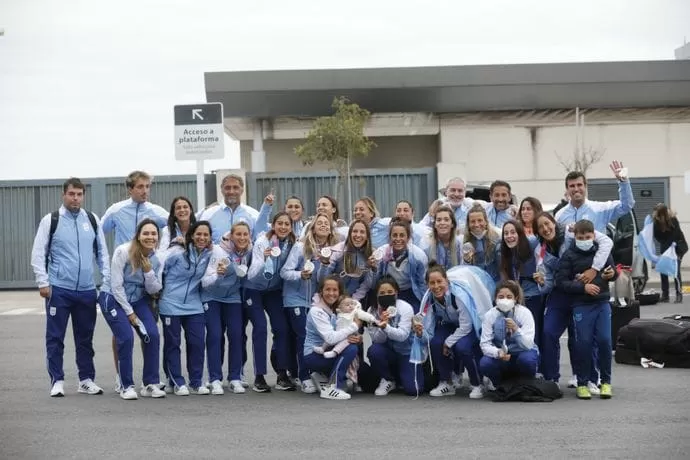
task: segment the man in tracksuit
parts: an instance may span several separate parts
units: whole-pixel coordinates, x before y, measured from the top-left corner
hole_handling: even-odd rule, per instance
[[[97,295],[94,277],[94,262],[96,262],[103,276],[107,278],[109,270],[109,256],[101,225],[96,216],[90,216],[81,207],[84,197],[85,186],[78,178],[70,178],[63,185],[63,203],[55,219],[51,213],[45,216],[40,222],[33,246],[31,261],[41,297],[46,298],[46,344],[48,371],[52,385],[50,395],[54,397],[64,396],[64,376],[63,365],[64,339],[68,321],[71,316],[79,378],[78,392],[91,395],[102,394],[102,389],[95,384],[93,337],[97,315],[96,302]]]
[[[155,221],[162,230],[167,224],[168,212],[161,206],[148,202],[152,179],[150,175],[143,171],[133,171],[128,176],[125,183],[130,198],[113,204],[107,209],[102,219],[102,224],[104,235],[114,231],[114,245],[113,250],[122,244],[129,242],[134,238],[138,224],[144,219],[149,218]],[[116,371],[118,367],[117,345],[115,337],[112,338],[112,348]],[[116,379],[116,392],[121,392],[119,374]]]
[[[597,248],[594,238],[594,226],[591,221],[582,219],[574,225],[575,245],[567,250],[560,260],[555,282],[563,291],[572,296],[573,318],[575,329],[575,343],[578,359],[575,371],[577,375],[577,397],[581,399],[591,399],[591,392],[588,386],[588,377],[595,345],[598,352],[598,365],[601,376],[600,398],[605,399],[611,398],[611,362],[612,358],[611,317],[609,282],[617,277],[617,272],[613,267],[613,257],[609,255],[606,268],[589,283],[581,281],[581,274],[592,267]]]

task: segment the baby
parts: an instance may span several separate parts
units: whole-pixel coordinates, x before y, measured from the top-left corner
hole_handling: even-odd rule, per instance
[[[373,315],[363,310],[360,302],[349,297],[345,297],[340,303],[336,310],[337,314],[336,330],[341,330],[349,327],[353,322],[356,317],[364,322],[375,324],[379,323]],[[334,346],[332,350],[327,351],[321,346],[314,347],[314,352],[321,354],[326,358],[334,358],[342,352],[350,344],[346,338]]]

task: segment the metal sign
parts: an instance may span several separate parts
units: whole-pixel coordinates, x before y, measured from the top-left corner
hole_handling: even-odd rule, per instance
[[[225,154],[224,147],[223,108],[221,103],[210,103],[208,104],[182,105],[175,105],[174,110],[175,138],[175,159],[180,160],[190,160],[223,159]]]

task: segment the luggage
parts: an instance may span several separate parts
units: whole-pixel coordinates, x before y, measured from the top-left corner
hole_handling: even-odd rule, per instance
[[[625,307],[618,302],[611,302],[611,327],[612,349],[615,351],[619,330],[623,327],[629,324],[634,319],[640,319],[640,301],[629,301]]]
[[[645,291],[645,292],[638,294],[636,297],[640,304],[644,306],[654,305],[658,303],[660,299],[660,293],[653,291]]]
[[[641,365],[641,358],[650,359],[667,367],[690,368],[690,317],[677,315],[659,319],[633,319],[630,323],[619,330],[616,345],[615,362],[623,364]]]

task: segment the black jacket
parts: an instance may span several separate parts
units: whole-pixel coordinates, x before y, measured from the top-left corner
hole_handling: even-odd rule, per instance
[[[576,275],[580,274],[592,267],[592,264],[597,248],[596,242],[593,247],[590,251],[583,251],[579,249],[574,245],[565,251],[560,260],[558,269],[555,279],[555,284],[565,292],[572,295],[573,303],[590,303],[610,299],[609,282],[614,280],[619,276],[616,270],[612,280],[603,280],[600,271],[592,282],[600,288],[600,293],[596,296],[589,295],[585,291],[583,283],[575,279]],[[613,257],[610,254],[605,267],[614,265]]]
[[[654,238],[659,242],[661,251],[663,253],[670,247],[672,243],[676,243],[676,254],[681,257],[688,252],[688,245],[686,241],[677,218],[673,217],[672,220],[672,227],[664,231],[660,230],[658,223],[654,221],[653,230]]]

